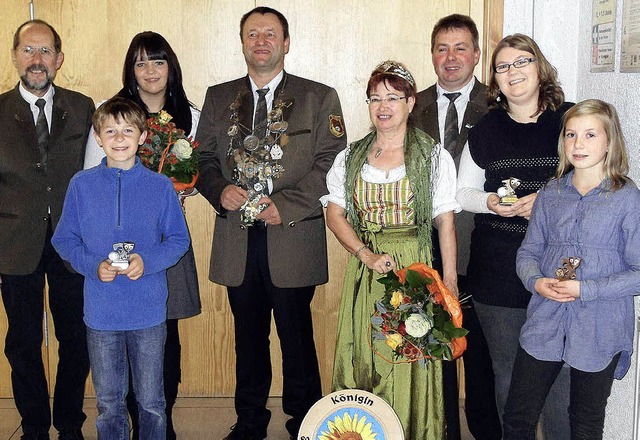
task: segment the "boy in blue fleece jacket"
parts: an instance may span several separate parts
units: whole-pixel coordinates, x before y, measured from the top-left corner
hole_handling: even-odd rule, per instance
[[[94,135],[99,145],[105,150],[106,156],[98,166],[78,173],[72,178],[67,192],[62,215],[52,240],[53,245],[64,260],[85,277],[84,292],[84,312],[93,382],[95,387],[98,407],[97,429],[99,438],[125,440],[129,439],[129,425],[125,400],[128,388],[130,363],[133,386],[140,410],[140,439],[145,440],[164,440],[166,432],[165,405],[162,380],[167,296],[166,269],[174,265],[187,250],[190,240],[183,214],[172,183],[166,176],[150,171],[141,164],[136,154],[138,147],[146,139],[146,120],[144,111],[129,99],[113,98],[98,108],[93,117]],[[116,243],[134,243],[125,269],[109,259]]]

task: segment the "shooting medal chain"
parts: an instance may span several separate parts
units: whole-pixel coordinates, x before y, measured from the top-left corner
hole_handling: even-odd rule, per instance
[[[240,208],[242,223],[246,226],[251,226],[260,212],[266,208],[267,204],[259,204],[258,201],[268,193],[268,180],[280,178],[283,174],[284,168],[279,162],[283,155],[283,148],[288,144],[288,137],[286,133],[289,123],[283,119],[283,110],[292,105],[292,101],[282,99],[285,83],[273,102],[272,110],[267,113],[267,128],[261,138],[240,122],[238,112],[240,108],[244,94],[249,92],[239,92],[234,101],[229,107],[231,124],[227,133],[230,139],[227,155],[234,165],[233,178],[237,185],[247,190],[248,195],[247,200]]]

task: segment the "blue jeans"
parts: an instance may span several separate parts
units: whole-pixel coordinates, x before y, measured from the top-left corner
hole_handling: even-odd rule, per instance
[[[129,363],[131,370],[133,386],[139,408],[140,440],[164,440],[166,436],[166,426],[165,403],[163,385],[163,370],[164,348],[166,337],[166,322],[156,326],[140,330],[120,331],[104,331],[87,328],[87,338],[93,381],[96,392],[98,415],[96,423],[99,440],[129,440],[129,424],[126,405],[126,398],[129,382]]]
[[[519,340],[521,329],[526,320],[526,309],[502,307],[484,304],[474,301],[474,306],[489,348],[495,376],[495,390],[498,412],[501,422],[510,386],[512,373],[519,345]],[[569,368],[565,366],[561,370],[552,386],[543,409],[540,420],[544,439],[549,440],[570,439],[570,430],[568,413],[570,380],[569,375]]]

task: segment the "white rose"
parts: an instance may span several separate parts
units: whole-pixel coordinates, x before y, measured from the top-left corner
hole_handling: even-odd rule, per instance
[[[172,148],[172,153],[175,154],[176,158],[181,161],[191,158],[192,152],[193,150],[189,143],[186,139],[178,139],[174,144]]]
[[[428,333],[432,326],[419,314],[415,313],[412,314],[406,319],[405,324],[407,334],[413,337],[418,338],[422,337]]]

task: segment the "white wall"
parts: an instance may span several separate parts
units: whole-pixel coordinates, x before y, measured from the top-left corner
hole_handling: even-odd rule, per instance
[[[547,58],[557,69],[567,100],[575,102],[590,98],[597,98],[612,103],[618,110],[630,157],[630,176],[640,184],[640,97],[640,73],[619,73],[622,12],[623,0],[617,1],[618,11],[616,29],[616,56],[615,71],[607,73],[590,73],[591,33],[591,14],[592,0],[505,0],[504,35],[520,32],[533,37]],[[633,438],[634,393],[637,386],[635,379],[636,355],[633,356],[631,368],[623,380],[615,381],[608,404],[604,439],[609,440],[629,440]],[[640,307],[636,300],[636,316]]]

